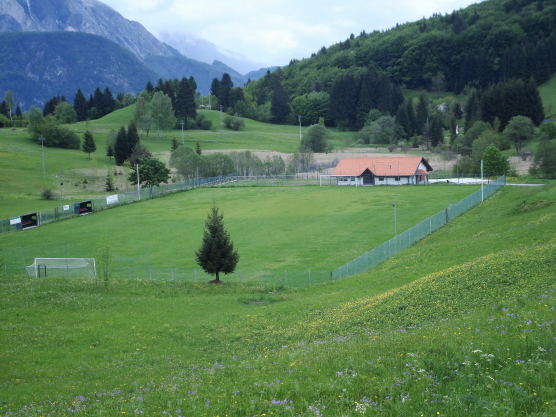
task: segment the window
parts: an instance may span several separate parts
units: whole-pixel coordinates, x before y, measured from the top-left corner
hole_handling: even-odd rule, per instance
[[[385,177],[378,177],[379,182],[380,181],[384,181]]]
[[[395,181],[399,182],[400,181],[400,177],[398,176],[396,176],[395,179]]]

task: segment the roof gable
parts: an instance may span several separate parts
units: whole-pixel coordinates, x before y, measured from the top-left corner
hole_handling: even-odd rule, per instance
[[[336,167],[332,175],[341,176],[360,176],[368,169],[376,176],[411,176],[416,174],[422,162],[426,172],[432,171],[432,168],[424,158],[417,156],[409,156],[407,157],[379,157],[371,158],[367,157],[357,158],[343,158]]]

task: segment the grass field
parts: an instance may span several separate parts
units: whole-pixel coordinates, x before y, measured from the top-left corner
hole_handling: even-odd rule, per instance
[[[97,289],[91,280],[33,279],[22,277],[4,277],[0,282],[0,392],[0,410],[4,416],[82,415],[263,416],[351,416],[355,415],[478,416],[550,416],[556,412],[555,348],[556,268],[556,186],[506,188],[445,227],[369,273],[339,281],[293,290],[281,287],[245,286],[228,283],[218,287],[145,280],[113,280],[107,290]]]
[[[97,149],[90,158],[80,150],[67,150],[55,148],[45,148],[45,164],[46,178],[43,178],[41,145],[31,142],[25,129],[0,129],[0,218],[6,218],[53,207],[62,202],[40,201],[39,194],[44,187],[51,187],[65,202],[75,202],[110,194],[103,190],[107,172],[114,169],[115,163],[105,156],[107,136],[111,130],[117,131],[122,125],[127,127],[132,117],[134,105],[112,113],[97,121],[76,123],[68,126],[81,137],[87,129],[93,132]],[[226,129],[222,132],[218,131],[189,130],[184,132],[184,143],[194,148],[198,140],[203,150],[226,149],[253,149],[286,152],[292,152],[299,144],[299,128],[295,126],[271,125],[245,119],[246,125],[244,130],[237,132]],[[151,131],[148,137],[144,134],[140,140],[154,155],[168,163],[172,138],[182,142],[181,131],[172,131],[157,138],[157,131]],[[345,146],[346,141],[355,142],[356,132],[336,132],[331,130],[332,141],[336,147]],[[204,114],[213,121],[213,126],[218,127],[220,122],[220,112],[199,110],[199,114]],[[121,192],[129,188],[125,175],[115,177],[117,187]]]
[[[150,257],[144,256],[127,266],[186,268],[197,268],[193,253],[200,244],[205,220],[212,204],[216,202],[224,215],[225,224],[241,257],[237,269],[333,270],[394,236],[394,214],[391,203],[395,201],[397,229],[400,233],[447,207],[449,198],[452,204],[477,190],[477,186],[451,186],[440,184],[420,187],[255,187],[199,189],[104,211],[3,236],[2,241],[4,248],[2,255],[6,264],[21,265],[23,255],[27,264],[32,264],[35,257],[87,257],[99,242],[108,241],[114,254],[122,257],[133,258],[150,251]]]

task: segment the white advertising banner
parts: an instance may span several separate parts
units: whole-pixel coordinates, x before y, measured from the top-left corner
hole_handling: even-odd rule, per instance
[[[118,195],[114,195],[110,196],[107,196],[106,200],[107,202],[107,204],[113,204],[118,203]]]
[[[10,221],[10,225],[20,224],[21,222],[21,218],[19,217],[15,217],[17,218],[11,218]]]

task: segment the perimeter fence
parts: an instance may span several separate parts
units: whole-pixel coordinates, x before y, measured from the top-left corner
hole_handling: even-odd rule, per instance
[[[415,226],[411,228],[338,268],[331,273],[331,279],[337,279],[353,275],[358,274],[374,267],[406,249],[463,213],[481,202],[500,188],[506,184],[506,177],[502,176],[472,194],[421,222]]]
[[[409,247],[484,200],[506,184],[506,177],[502,176],[470,195],[439,212],[393,238],[358,257],[333,271],[298,271],[276,270],[238,270],[224,279],[238,283],[257,285],[283,285],[289,287],[298,287],[335,280],[361,273],[373,268]],[[114,264],[110,269],[110,275],[114,278],[146,280],[158,280],[195,283],[200,282],[206,282],[214,277],[199,269],[173,268],[156,268],[150,267],[150,249],[144,254],[135,258],[120,258],[114,255]],[[86,248],[69,248],[65,245],[58,248],[51,248],[49,255],[55,257],[62,253],[67,257],[87,257]],[[21,275],[26,273],[24,265],[2,265],[3,272],[8,275]],[[231,176],[219,184],[228,184],[232,181],[237,181],[237,177]],[[21,259],[25,262],[25,256],[21,247]],[[41,255],[45,256],[41,249]]]
[[[319,185],[319,180],[305,173],[290,175],[244,176],[238,176],[236,172],[224,176],[205,178],[198,178],[166,184],[151,188],[131,191],[57,207],[0,220],[0,233],[4,234],[76,217],[98,211],[131,203],[155,198],[200,187],[206,187],[227,186],[231,187],[268,186],[292,186]]]

